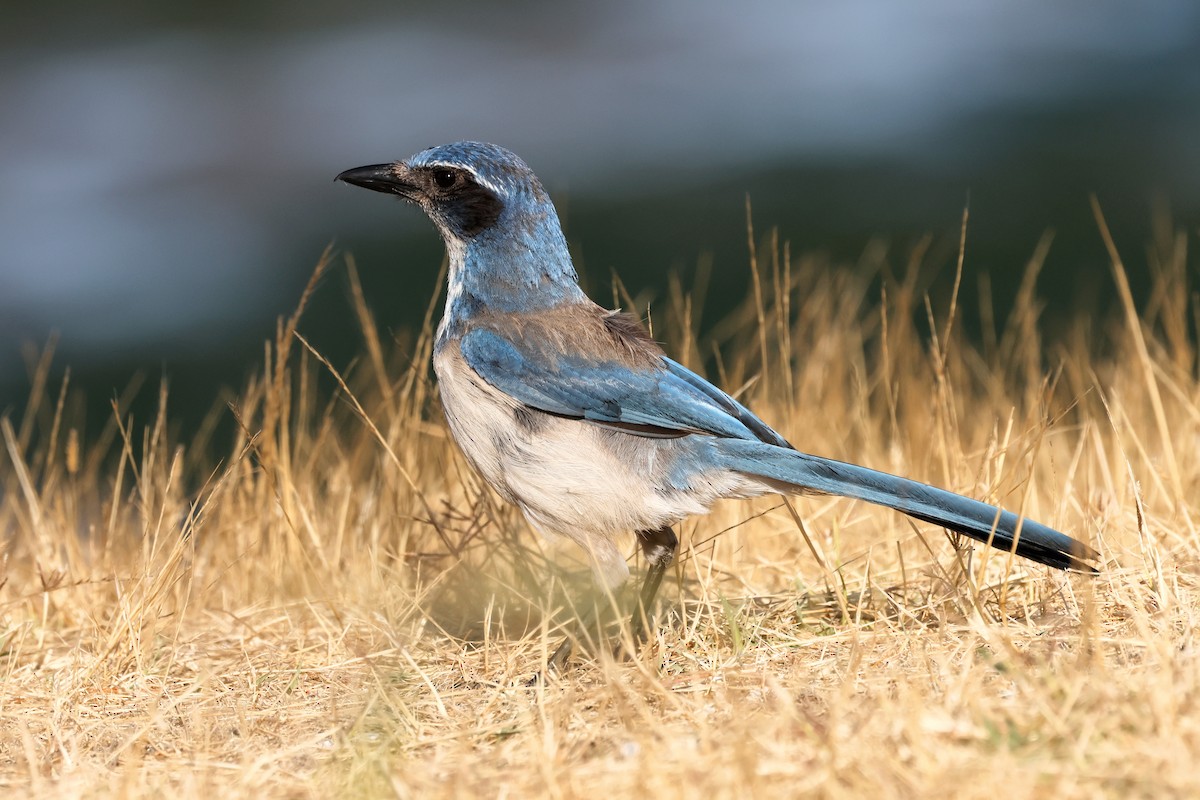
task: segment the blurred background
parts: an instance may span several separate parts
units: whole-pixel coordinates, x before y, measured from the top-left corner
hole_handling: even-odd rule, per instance
[[[1051,313],[1080,305],[1100,310],[1109,300],[1110,271],[1087,200],[1097,193],[1138,287],[1143,285],[1155,214],[1195,234],[1200,218],[1200,5],[1193,0],[979,0],[724,3],[669,0],[578,5],[532,0],[499,3],[291,2],[9,2],[0,36],[0,411],[19,409],[29,379],[21,346],[58,337],[57,365],[88,391],[97,415],[135,373],[170,376],[174,413],[187,424],[209,409],[222,385],[238,386],[258,363],[277,316],[290,311],[325,246],[354,254],[377,321],[394,333],[415,326],[433,294],[442,248],[429,223],[415,210],[331,180],[342,169],[404,157],[429,145],[467,137],[497,142],[523,155],[558,201],[574,253],[600,301],[614,271],[631,287],[662,288],[668,273],[711,268],[707,320],[748,286],[744,200],[750,195],[759,232],[776,226],[795,252],[817,250],[851,264],[875,241],[899,264],[920,236],[934,234],[929,261],[949,289],[962,209],[970,196],[966,307],[977,275],[987,271],[1001,312],[1043,232],[1056,232],[1040,285]],[[301,329],[340,366],[360,349],[342,269],[325,280]]]

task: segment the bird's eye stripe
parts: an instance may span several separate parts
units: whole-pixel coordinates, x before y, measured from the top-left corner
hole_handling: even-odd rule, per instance
[[[446,169],[455,171],[463,181],[477,184],[487,189],[496,195],[502,197],[508,192],[502,184],[488,178],[469,165],[433,162],[420,165],[423,169],[432,170],[439,170]]]

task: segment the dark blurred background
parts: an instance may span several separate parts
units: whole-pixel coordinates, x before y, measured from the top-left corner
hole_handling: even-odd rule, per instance
[[[593,289],[604,290],[614,269],[630,287],[661,287],[672,268],[690,275],[701,260],[711,262],[710,319],[748,286],[744,201],[749,193],[760,232],[776,225],[795,251],[816,249],[852,262],[872,240],[884,242],[898,263],[921,234],[934,233],[933,267],[943,264],[947,287],[964,203],[969,195],[968,284],[986,270],[1001,311],[1043,231],[1056,233],[1040,286],[1051,310],[1105,305],[1111,278],[1087,198],[1098,194],[1138,287],[1146,284],[1146,249],[1156,208],[1194,236],[1200,216],[1200,4],[1193,0],[981,0],[869,0],[849,3],[628,1],[587,6],[533,1],[497,3],[291,2],[9,2],[0,25],[0,413],[18,408],[29,381],[20,346],[59,335],[58,356],[100,411],[135,372],[170,376],[174,409],[185,424],[205,413],[222,385],[238,386],[258,362],[277,315],[290,311],[325,245],[355,254],[369,303],[387,331],[415,326],[435,287],[442,246],[421,213],[331,180],[342,169],[406,156],[427,146],[464,137],[495,141],[523,155],[558,200],[571,243]],[[341,269],[323,283],[303,330],[340,365],[360,348]]]

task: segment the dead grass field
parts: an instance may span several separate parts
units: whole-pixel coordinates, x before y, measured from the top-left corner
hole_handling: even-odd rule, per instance
[[[1099,577],[1066,575],[948,541],[941,531],[868,505],[827,497],[733,503],[683,525],[681,559],[664,588],[656,634],[633,662],[587,656],[566,676],[527,687],[591,581],[571,548],[543,542],[473,476],[445,432],[428,366],[430,325],[414,341],[383,342],[359,297],[364,353],[333,398],[316,390],[331,373],[284,319],[258,378],[231,400],[242,435],[214,448],[205,429],[177,440],[165,412],[150,420],[128,418],[120,404],[104,430],[79,431],[69,381],[51,380],[47,356],[34,372],[32,403],[0,422],[0,793],[5,797],[737,797],[1200,796],[1200,673],[1194,636],[1200,610],[1200,413],[1195,266],[1188,264],[1188,233],[1165,230],[1149,248],[1122,242],[1154,271],[1154,292],[1134,307],[1116,251],[1091,280],[1116,281],[1124,312],[1108,320],[1077,318],[1052,340],[1043,340],[1035,282],[1048,240],[1032,253],[1012,318],[986,321],[981,343],[963,337],[955,306],[926,305],[920,250],[906,262],[870,248],[859,265],[837,267],[760,238],[753,296],[703,340],[694,297],[680,285],[653,307],[655,335],[694,368],[718,351],[720,379],[800,448],[925,480],[1009,506],[1094,544],[1106,559]],[[867,278],[887,269],[882,298]],[[640,307],[616,285],[622,306]]]

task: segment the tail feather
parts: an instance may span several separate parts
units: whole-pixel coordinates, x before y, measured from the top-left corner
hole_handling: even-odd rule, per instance
[[[862,467],[758,442],[722,440],[720,450],[728,468],[782,485],[781,490],[839,495],[893,508],[915,518],[945,527],[1001,550],[1010,551],[1039,563],[1060,569],[1096,573],[1098,569],[1085,562],[1098,560],[1099,554],[1087,545],[1033,520],[1020,518],[1016,514],[936,487]]]

